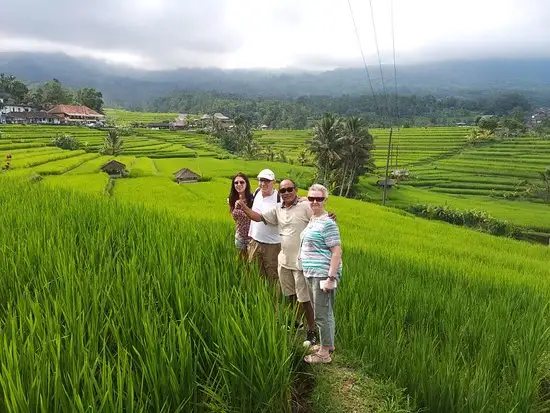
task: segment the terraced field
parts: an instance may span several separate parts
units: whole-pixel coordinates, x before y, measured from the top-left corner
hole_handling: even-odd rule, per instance
[[[508,200],[538,181],[538,173],[550,165],[550,141],[528,136],[503,140],[479,147],[468,146],[466,138],[470,128],[406,128],[394,131],[391,168],[407,168],[410,173],[410,179],[403,181],[389,193],[388,205],[404,208],[411,204],[420,203],[447,205],[460,209],[479,208],[498,218],[507,220],[535,231],[550,233],[550,217],[547,205],[526,200]],[[206,135],[195,132],[137,129],[134,137],[124,137],[124,151],[117,159],[126,164],[131,177],[172,177],[174,172],[183,167],[189,167],[207,178],[221,177],[227,178],[239,170],[253,175],[267,165],[265,161],[246,162],[238,159],[222,160],[216,158],[229,156],[223,150],[209,142]],[[0,138],[0,152],[12,153],[12,169],[47,175],[79,175],[97,173],[102,165],[112,158],[97,155],[105,132],[88,128],[41,126],[3,126]],[[282,152],[294,165],[273,163],[276,173],[290,176],[304,186],[312,179],[312,168],[298,166],[296,160],[311,138],[312,131],[281,131],[256,131],[261,147],[265,150],[269,147],[274,153]],[[378,173],[361,179],[364,197],[378,203],[382,197],[380,189],[376,187],[376,181],[383,176],[387,152],[388,130],[372,129],[376,147],[374,154]],[[84,144],[85,151],[66,151],[48,146],[51,138],[60,133],[70,134]]]
[[[0,162],[8,150],[12,157],[11,171],[0,174],[1,231],[0,236],[0,303],[0,338],[0,395],[0,411],[289,411],[296,374],[304,350],[281,332],[281,313],[273,311],[273,298],[259,277],[235,263],[234,229],[225,201],[232,182],[227,178],[240,170],[252,176],[268,166],[280,177],[292,176],[302,188],[313,179],[313,168],[287,163],[215,158],[222,152],[197,133],[139,130],[139,135],[125,138],[125,152],[115,158],[127,165],[129,179],[112,180],[98,170],[112,157],[97,154],[104,132],[84,128],[0,127]],[[548,248],[421,219],[391,208],[330,196],[329,205],[337,214],[343,240],[345,269],[336,305],[338,328],[336,366],[361,370],[405,390],[421,410],[452,412],[544,412],[550,408],[548,393],[550,329]],[[535,180],[534,172],[548,160],[549,142],[526,138],[473,148],[466,145],[464,129],[399,130],[397,166],[409,168],[413,177],[390,192],[392,206],[423,202],[452,204],[459,208],[478,207],[530,229],[550,228],[548,204],[491,197],[488,191],[509,191],[518,179]],[[308,131],[265,133],[260,139],[289,153],[303,150]],[[46,145],[59,130],[88,143],[86,150],[66,151]],[[207,182],[177,186],[172,174],[184,166],[201,174]],[[377,146],[376,160],[383,167],[385,131],[374,131]],[[379,197],[371,176],[361,182],[370,197]],[[404,412],[391,398],[383,411]],[[34,173],[43,177],[40,183],[28,183]],[[321,380],[328,370],[313,370]]]

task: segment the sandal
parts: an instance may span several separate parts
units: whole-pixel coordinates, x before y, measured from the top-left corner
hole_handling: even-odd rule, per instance
[[[314,353],[318,352],[321,348],[322,347],[318,344],[314,345],[309,348],[310,353]],[[331,348],[333,349],[329,349],[329,354],[332,355],[334,353],[335,349],[336,348]]]
[[[313,353],[315,354],[311,354],[304,357],[304,361],[307,363],[312,364],[327,364],[331,362],[332,360],[330,354],[326,356],[322,356],[318,353]]]

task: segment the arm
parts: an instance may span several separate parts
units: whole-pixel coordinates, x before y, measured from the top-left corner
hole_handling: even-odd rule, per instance
[[[331,258],[329,272],[328,274],[329,278],[335,278],[337,274],[341,259],[342,255],[342,250],[340,245],[336,245],[336,246],[330,248],[332,255],[331,253]]]
[[[247,202],[241,202],[241,200],[237,200],[234,207],[242,209],[248,217],[252,220],[256,222],[259,222],[263,220],[262,214],[259,213],[250,209],[246,203]]]

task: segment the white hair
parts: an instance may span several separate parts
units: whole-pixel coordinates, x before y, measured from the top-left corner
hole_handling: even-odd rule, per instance
[[[317,191],[322,192],[324,197],[327,198],[328,198],[329,193],[327,188],[324,186],[320,184],[313,184],[309,189],[309,191]]]

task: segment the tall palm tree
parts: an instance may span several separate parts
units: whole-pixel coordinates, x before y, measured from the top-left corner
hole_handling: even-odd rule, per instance
[[[362,171],[374,169],[374,163],[371,153],[374,147],[373,143],[373,139],[362,120],[358,117],[350,117],[344,122],[342,135],[339,139],[340,154],[339,171],[340,180],[339,189],[339,195],[349,196],[351,188],[357,177]]]
[[[341,136],[341,123],[338,117],[332,114],[325,114],[319,122],[314,126],[314,134],[310,146],[310,150],[314,156],[317,166],[318,177],[322,184],[327,186],[329,183],[330,174],[335,164],[340,159],[339,150],[339,139]]]
[[[122,150],[123,144],[123,140],[118,131],[114,127],[113,129],[109,129],[107,135],[104,139],[104,144],[102,149],[102,153],[115,156],[119,154]]]

